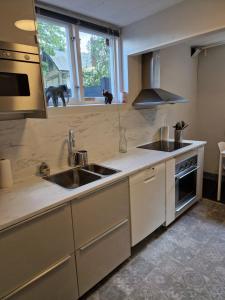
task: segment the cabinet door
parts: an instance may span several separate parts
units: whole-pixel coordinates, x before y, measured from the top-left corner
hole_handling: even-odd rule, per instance
[[[77,270],[78,276],[78,283],[80,295],[81,296],[102,279],[125,260],[130,256],[130,236],[129,223],[128,219],[126,219],[109,230],[102,235],[95,239],[90,242],[76,251]]]
[[[130,177],[130,192],[131,214],[131,224],[132,246],[136,245],[136,244],[142,240],[150,234],[165,222],[165,163],[163,163],[150,168],[148,168]]]
[[[51,211],[26,222],[6,231],[0,232],[0,298],[6,295],[29,280],[37,274],[41,272],[56,262],[74,251],[73,236],[71,212],[70,205],[68,204],[56,208]]]
[[[32,279],[24,285],[13,291],[13,292],[2,299],[3,300],[11,299],[12,300],[67,300],[74,300],[78,299],[77,283],[75,267],[75,261],[74,256],[69,256],[61,260]]]
[[[204,147],[200,147],[198,150],[198,164],[199,168],[197,174],[197,198],[200,199],[202,198],[203,180],[203,176],[204,164]]]
[[[175,219],[175,159],[171,159],[166,162],[166,226],[167,226],[172,223]]]
[[[72,206],[73,221],[75,234],[75,244],[77,250],[79,248],[94,238],[100,235],[106,231],[113,226],[116,225],[129,216],[129,191],[128,180],[116,183],[103,189],[91,194],[86,197],[79,199],[73,201]]]
[[[36,46],[36,31],[25,31],[20,29],[15,26],[15,22],[19,20],[30,20],[35,22],[34,5],[33,0],[4,0],[1,1],[0,18],[0,41],[4,41],[7,42],[24,44]]]

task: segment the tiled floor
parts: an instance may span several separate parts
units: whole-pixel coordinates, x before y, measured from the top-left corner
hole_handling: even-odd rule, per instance
[[[132,257],[112,274],[90,293],[84,297],[84,299],[93,300],[123,300],[146,299],[162,300],[166,299],[187,300],[191,299],[200,300],[207,299],[225,300],[225,205],[208,200],[204,200],[196,205],[167,229],[160,229],[150,237],[136,247],[133,251]]]

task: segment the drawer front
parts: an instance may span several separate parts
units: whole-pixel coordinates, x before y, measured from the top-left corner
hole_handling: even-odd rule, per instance
[[[74,300],[78,299],[77,280],[75,270],[75,260],[74,256],[69,256],[63,259],[41,273],[37,276],[33,278],[25,285],[20,287],[9,295],[1,300],[38,300],[42,299],[49,300]]]
[[[80,295],[81,296],[101,280],[115,268],[119,265],[130,256],[130,237],[129,222],[128,220],[124,220],[106,232],[101,236],[90,242],[82,247],[76,251],[77,270],[78,278],[78,283]]]
[[[72,204],[73,221],[74,225],[75,235],[75,243],[76,249],[79,249],[80,247],[94,238],[100,235],[129,216],[129,190],[128,181],[123,181],[105,188],[83,198],[75,200]]]
[[[0,277],[0,298],[24,283],[37,274],[45,269],[50,265],[74,251],[73,238],[72,222],[70,204],[55,208],[55,209],[24,223],[0,233],[0,264],[1,268]]]

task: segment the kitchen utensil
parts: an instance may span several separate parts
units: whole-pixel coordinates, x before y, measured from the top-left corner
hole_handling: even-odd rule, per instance
[[[183,139],[183,130],[182,129],[180,130],[175,129],[174,133],[174,137],[175,143],[182,143]]]
[[[169,126],[162,126],[160,129],[160,140],[163,141],[168,141],[169,139]]]
[[[188,124],[183,121],[180,121],[176,123],[173,127],[174,128],[177,130],[182,130],[188,127],[190,125]]]

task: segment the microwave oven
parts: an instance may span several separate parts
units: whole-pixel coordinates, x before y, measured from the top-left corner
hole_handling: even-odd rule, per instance
[[[26,45],[0,42],[0,113],[13,113],[17,112],[22,113],[43,112],[46,110],[45,99],[42,80],[40,61],[39,51],[38,47]]]

